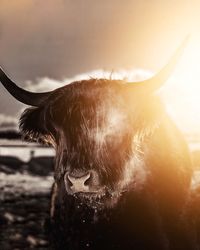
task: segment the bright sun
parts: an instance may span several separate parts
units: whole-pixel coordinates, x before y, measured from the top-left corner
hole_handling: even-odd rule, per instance
[[[200,103],[200,45],[192,41],[191,41],[186,48],[183,55],[174,72],[172,76],[167,83],[166,86],[161,93],[166,101],[166,104],[169,112],[174,118],[178,124],[185,132],[190,133],[200,133],[200,110],[199,112]]]

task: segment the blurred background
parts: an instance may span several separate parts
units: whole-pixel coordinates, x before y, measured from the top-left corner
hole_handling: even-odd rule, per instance
[[[169,109],[182,129],[186,131],[193,129],[197,131],[200,124],[197,107],[199,104],[200,76],[198,67],[200,58],[200,34],[199,30],[200,20],[199,14],[200,2],[193,0],[171,0],[167,1],[161,0],[128,0],[124,1],[118,0],[101,1],[89,0],[56,0],[43,1],[39,0],[16,0],[10,1],[0,0],[0,64],[4,69],[20,86],[31,87],[33,91],[52,89],[78,78],[85,78],[91,76],[106,76],[104,71],[116,73],[120,71],[119,78],[125,77],[132,80],[145,77],[158,71],[166,62],[188,33],[191,36],[190,41],[176,70],[165,86],[163,93]],[[0,85],[0,119],[5,121],[8,116],[17,117],[21,111],[22,106],[6,93]]]
[[[123,1],[119,0],[49,0],[45,1],[37,0],[0,0],[0,64],[10,77],[22,87],[35,91],[44,91],[53,89],[75,80],[86,79],[92,77],[109,77],[111,72],[114,79],[141,80],[146,78],[157,72],[167,61],[186,36],[190,33],[190,40],[180,61],[172,75],[163,88],[158,92],[166,106],[168,112],[185,135],[193,154],[195,166],[199,165],[200,135],[199,137],[200,119],[199,109],[200,103],[200,72],[199,68],[200,56],[200,2],[196,0],[127,0]],[[48,214],[48,200],[52,177],[54,151],[50,148],[42,147],[36,144],[21,142],[17,122],[20,114],[25,107],[13,99],[0,85],[0,203],[0,249],[7,249],[41,249],[48,248],[48,240],[41,229]]]

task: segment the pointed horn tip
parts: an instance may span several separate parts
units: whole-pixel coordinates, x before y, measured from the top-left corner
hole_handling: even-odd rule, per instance
[[[3,78],[8,77],[7,75],[1,66],[0,67],[0,76],[2,79],[3,81]],[[0,80],[1,80],[1,79],[0,78]]]
[[[8,79],[8,76],[5,72],[1,66],[0,67],[0,80],[3,84],[2,80],[3,82],[7,77]]]
[[[150,90],[151,92],[161,87],[162,84],[167,80],[171,73],[174,69],[176,65],[183,53],[185,48],[187,45],[190,39],[190,34],[188,34],[177,49],[174,53],[171,58],[166,65],[166,66],[161,69],[157,74],[150,78],[142,81],[137,82],[132,82],[129,84],[133,84],[134,88],[137,86],[138,88],[142,90],[146,89],[147,90],[145,91]]]
[[[13,97],[20,102],[27,105],[32,106],[38,107],[44,103],[52,92],[53,91],[38,93],[34,93],[26,90],[20,87],[9,78],[3,70],[1,66],[0,67],[0,81],[2,84]]]
[[[188,33],[185,38],[184,40],[187,42],[190,40],[192,35],[190,34],[192,33]]]
[[[188,33],[182,42],[179,48],[182,50],[183,49],[187,46],[191,38],[191,34],[189,32],[189,35]]]
[[[5,74],[2,67],[1,66],[0,64],[0,74],[4,73]]]

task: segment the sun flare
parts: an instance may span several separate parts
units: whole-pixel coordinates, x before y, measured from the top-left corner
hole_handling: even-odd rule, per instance
[[[200,123],[200,116],[199,112],[200,100],[200,71],[199,67],[200,55],[200,49],[198,45],[191,41],[188,45],[184,52],[184,53],[173,74],[168,81],[163,91],[161,91],[161,94],[166,101],[167,108],[169,112],[174,118],[178,124],[185,132],[190,133],[190,132],[199,133]]]

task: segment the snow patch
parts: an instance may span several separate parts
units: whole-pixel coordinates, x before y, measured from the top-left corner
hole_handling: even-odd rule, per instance
[[[2,173],[0,173],[0,190],[2,190],[0,193],[0,200],[5,200],[10,194],[14,194],[16,198],[16,196],[24,195],[37,194],[45,194],[50,192],[52,183],[53,183],[53,178],[52,176],[44,177],[33,176],[25,174],[22,174],[18,173],[9,175]]]

